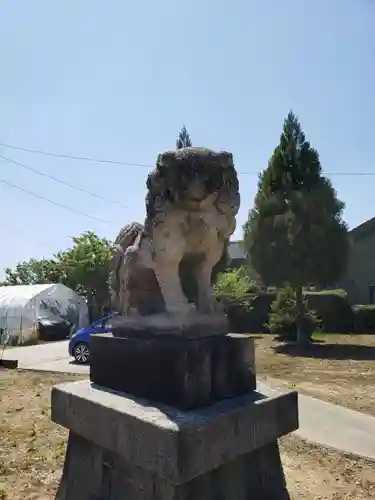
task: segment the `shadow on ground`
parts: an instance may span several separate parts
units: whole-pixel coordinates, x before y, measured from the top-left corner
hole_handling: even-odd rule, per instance
[[[88,362],[86,363],[79,363],[74,359],[70,361],[69,360],[69,365],[74,366],[80,367],[81,366],[85,367],[85,366],[89,367],[90,366]],[[1,496],[0,499],[1,500]]]
[[[275,352],[291,356],[297,356],[311,358],[317,358],[337,360],[353,360],[362,361],[369,360],[375,360],[375,346],[353,345],[328,344],[318,343],[313,343],[306,347],[302,347],[292,343],[288,344],[284,344],[274,347]]]

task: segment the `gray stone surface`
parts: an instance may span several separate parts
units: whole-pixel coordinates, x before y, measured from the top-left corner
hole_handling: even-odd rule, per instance
[[[213,295],[211,281],[213,268],[220,260],[226,243],[235,229],[240,200],[238,177],[234,166],[232,154],[225,152],[215,152],[206,148],[189,147],[174,151],[168,151],[158,156],[155,170],[150,173],[147,180],[146,215],[144,226],[133,222],[122,228],[115,241],[110,277],[110,284],[112,308],[124,316],[160,313],[164,313],[182,319],[195,309],[203,314],[214,314],[218,309],[218,304]],[[189,300],[185,293],[189,287],[193,295]],[[189,277],[184,286],[182,281],[187,272]],[[187,287],[188,281],[194,286]]]
[[[273,442],[254,451],[241,456],[230,462],[190,481],[177,485],[146,470],[135,466],[121,457],[98,446],[74,433],[70,433],[63,475],[57,495],[55,500],[251,500],[286,500],[290,498],[286,488],[277,443]]]
[[[184,337],[168,336],[135,337],[125,338],[105,334],[92,336],[90,343],[90,380],[103,387],[120,391],[185,410],[206,406],[219,400],[240,395],[256,389],[256,382],[254,360],[254,340],[249,336],[232,334],[202,338],[188,339]]]
[[[182,412],[168,406],[150,406],[146,401],[131,399],[124,395],[107,392],[92,386],[87,380],[54,387],[52,394],[52,420],[99,447],[116,454],[134,467],[139,467],[175,485],[182,484],[269,444],[276,442],[277,438],[294,430],[298,427],[297,393],[293,392],[270,391],[270,395],[254,392],[248,395],[232,399],[204,408],[188,412]]]
[[[166,314],[152,314],[145,316],[136,315],[120,316],[116,316],[110,320],[109,324],[112,330],[114,336],[122,337],[137,336],[147,337],[154,336],[168,336],[172,335],[187,338],[202,338],[210,336],[223,335],[228,333],[229,322],[223,313],[201,314],[194,311],[184,316],[173,316]]]

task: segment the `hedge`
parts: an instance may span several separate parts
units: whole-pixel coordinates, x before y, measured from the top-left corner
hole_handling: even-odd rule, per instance
[[[243,333],[257,332],[260,333],[268,333],[268,330],[264,324],[268,321],[268,317],[271,305],[275,297],[274,294],[261,293],[256,295],[248,293],[238,297],[222,294],[217,297],[220,302],[224,305],[224,309],[229,319],[230,327],[232,332]]]
[[[347,300],[346,294],[336,293],[336,291],[327,291],[323,292],[306,292],[306,296],[309,308],[316,311],[316,315],[320,318],[320,327],[321,331],[329,333],[350,333],[354,331],[354,313],[351,306]]]
[[[358,333],[375,333],[375,305],[353,305],[354,321],[354,331]]]
[[[346,294],[340,290],[334,291],[314,292],[305,292],[309,308],[315,311],[320,320],[320,327],[321,331],[329,333],[351,333],[358,330],[362,324],[366,324],[369,331],[375,323],[375,306],[373,315],[366,309],[366,313],[353,310],[346,298]],[[275,301],[276,293],[259,293],[258,295],[252,294],[246,294],[240,297],[235,298],[229,295],[219,295],[218,298],[223,304],[230,323],[231,331],[241,333],[265,333],[269,332],[266,326],[272,302]]]

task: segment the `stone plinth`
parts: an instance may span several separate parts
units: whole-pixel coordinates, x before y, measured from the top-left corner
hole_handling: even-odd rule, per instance
[[[88,380],[53,387],[52,395],[52,420],[68,429],[70,433],[62,481],[56,499],[62,500],[285,500],[289,498],[284,479],[277,443],[279,437],[298,428],[297,394],[293,392],[281,392],[272,390],[263,394],[254,392],[189,412],[180,411],[168,406],[155,405],[145,400],[135,399],[94,387]]]
[[[237,396],[256,389],[254,354],[254,342],[250,336],[231,334],[192,339],[177,336],[153,335],[155,336],[119,337],[106,334],[92,336],[90,343],[90,380],[98,385],[173,406],[179,409],[186,410],[208,405],[223,399]]]
[[[139,337],[170,336],[186,338],[198,338],[221,335],[225,335],[228,331],[229,323],[227,318],[224,313],[203,314],[193,311],[187,315],[177,316],[171,316],[165,313],[154,314],[143,316],[137,314],[125,316],[118,315],[113,317],[109,322],[113,335],[117,337]]]

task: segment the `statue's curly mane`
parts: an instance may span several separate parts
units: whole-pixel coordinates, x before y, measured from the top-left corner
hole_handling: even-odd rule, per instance
[[[227,200],[229,204],[233,204],[233,199],[238,192],[239,188],[238,178],[234,167],[232,154],[225,152],[217,152],[204,148],[195,148],[191,147],[173,151],[169,151],[158,156],[156,167],[148,176],[146,185],[148,190],[146,201],[147,216],[153,218],[156,212],[167,202],[174,203],[179,197],[190,181],[197,178],[204,184],[207,195],[217,192],[222,203]]]

